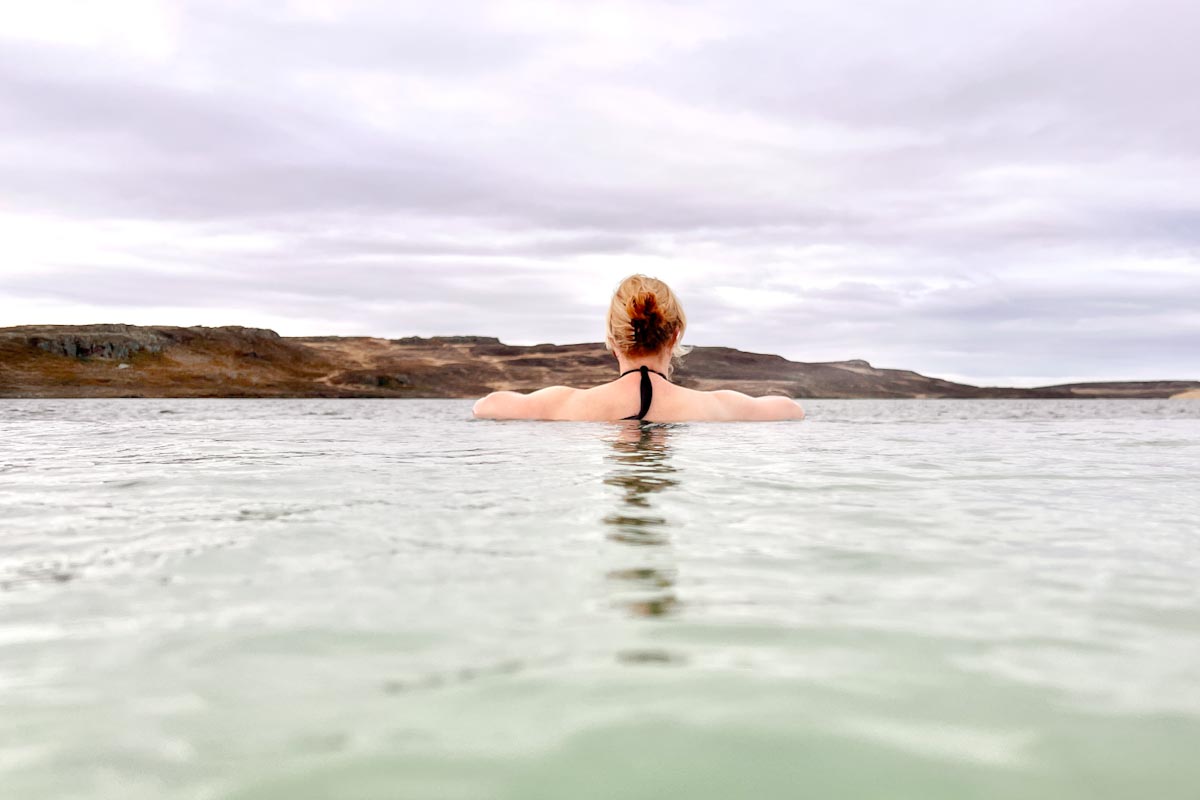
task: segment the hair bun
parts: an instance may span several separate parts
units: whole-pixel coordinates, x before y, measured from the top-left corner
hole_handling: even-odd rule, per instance
[[[656,296],[651,292],[643,292],[632,297],[627,306],[635,344],[650,351],[655,351],[667,342],[670,332],[665,324],[665,320],[659,309]]]
[[[631,298],[629,302],[628,309],[631,320],[635,321],[640,319],[650,321],[657,317],[661,317],[657,305],[657,299],[653,293],[649,292],[644,292]]]

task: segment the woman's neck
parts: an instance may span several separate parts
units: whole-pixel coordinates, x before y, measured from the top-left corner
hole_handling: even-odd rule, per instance
[[[619,372],[624,373],[645,366],[649,369],[666,375],[670,375],[670,367],[671,357],[668,351],[647,356],[632,358],[617,354]]]

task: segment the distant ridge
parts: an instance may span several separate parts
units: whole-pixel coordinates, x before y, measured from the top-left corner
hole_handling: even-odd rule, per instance
[[[241,327],[178,327],[108,324],[79,326],[24,326],[0,328],[0,397],[398,397],[451,398],[474,397],[499,389],[526,391],[553,384],[592,386],[614,378],[614,357],[599,343],[515,346],[487,336],[408,337],[393,339],[362,337],[282,337],[270,330]],[[924,376],[912,371],[877,368],[862,360],[814,363],[794,362],[777,355],[754,353],[723,347],[697,347],[682,361],[673,378],[684,385],[700,389],[729,388],[756,394],[782,394],[799,398],[1147,398],[1200,395],[1200,380],[1069,384],[1031,389],[973,386]]]

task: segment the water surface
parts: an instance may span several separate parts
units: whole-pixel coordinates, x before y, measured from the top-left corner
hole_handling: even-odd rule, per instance
[[[0,797],[9,798],[616,798],[620,797],[1195,798],[1200,772],[1200,403],[1184,401],[811,401],[805,423],[662,425],[472,421],[463,401],[0,401]]]

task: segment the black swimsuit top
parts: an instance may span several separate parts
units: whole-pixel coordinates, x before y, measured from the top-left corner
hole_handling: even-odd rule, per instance
[[[658,371],[652,370],[645,366],[622,372],[620,378],[633,372],[641,372],[640,392],[641,402],[640,410],[637,414],[624,418],[626,420],[642,420],[649,410],[652,400],[652,384],[648,373],[653,372],[668,380],[667,376]]]

